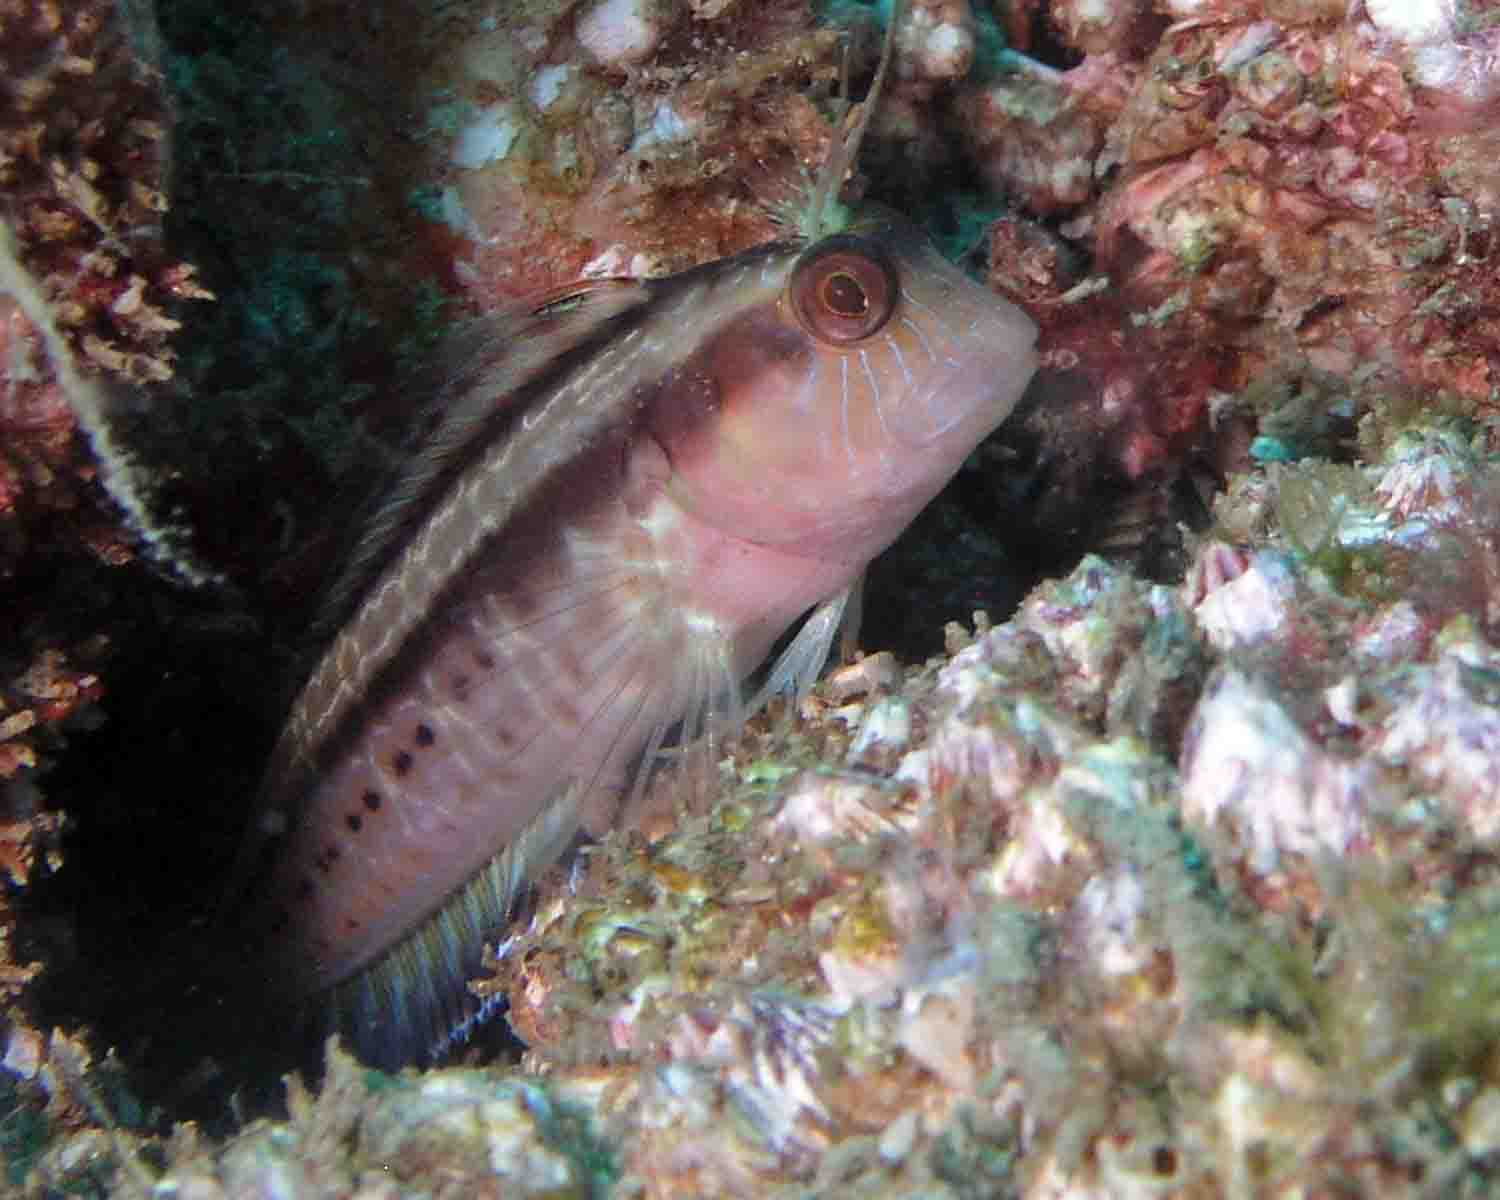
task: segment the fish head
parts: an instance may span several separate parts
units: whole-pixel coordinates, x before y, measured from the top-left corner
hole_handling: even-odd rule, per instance
[[[918,229],[884,213],[768,262],[743,306],[733,310],[674,377],[671,398],[657,409],[656,433],[672,465],[671,492],[677,504],[702,520],[752,542],[812,556],[866,560],[890,543],[959,468],[968,453],[1012,411],[1036,367],[1035,325],[1019,310],[974,282],[942,257]]]

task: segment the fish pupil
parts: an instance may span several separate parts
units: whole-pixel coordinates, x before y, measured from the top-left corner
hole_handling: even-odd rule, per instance
[[[854,276],[846,271],[839,271],[829,276],[825,281],[822,291],[824,304],[834,313],[844,318],[858,318],[864,316],[869,308],[869,298],[864,288]]]

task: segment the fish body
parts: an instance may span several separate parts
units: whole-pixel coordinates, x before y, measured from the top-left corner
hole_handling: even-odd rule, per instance
[[[345,1024],[368,1055],[387,1062],[408,1058],[456,1017],[465,972],[529,879],[552,862],[580,825],[598,832],[617,820],[634,772],[676,728],[700,729],[744,713],[739,689],[800,617],[819,610],[772,671],[773,682],[806,685],[823,664],[848,590],[1015,404],[1035,367],[1032,322],[944,261],[914,228],[880,215],[831,238],[770,244],[668,279],[588,287],[471,347],[450,382],[450,415],[357,552],[358,602],[295,702],[264,782],[258,862],[246,899],[258,940],[287,995],[340,994]]]

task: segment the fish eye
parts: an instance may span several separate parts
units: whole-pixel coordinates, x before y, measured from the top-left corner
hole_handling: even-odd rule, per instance
[[[885,324],[895,308],[898,285],[893,268],[874,244],[857,237],[830,237],[812,249],[796,267],[789,288],[792,305],[800,322],[813,336],[832,344],[849,344],[871,336]]]

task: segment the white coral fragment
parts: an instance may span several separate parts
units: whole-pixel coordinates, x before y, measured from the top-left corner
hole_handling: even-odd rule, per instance
[[[1434,435],[1423,439],[1408,439],[1409,444],[1400,445],[1374,489],[1385,512],[1398,520],[1406,520],[1420,515],[1430,521],[1451,522],[1464,510],[1471,491],[1468,481],[1471,465],[1466,451],[1454,444],[1454,438]]]
[[[1128,865],[1091,877],[1084,886],[1072,910],[1073,944],[1091,966],[1105,975],[1128,975],[1143,969],[1150,961],[1153,948],[1150,941],[1141,937],[1141,926],[1147,903],[1145,883],[1139,871]]]
[[[974,1029],[976,1000],[974,977],[970,974],[956,976],[935,989],[912,989],[903,999],[898,1042],[910,1055],[953,1088],[966,1091],[974,1085],[975,1067],[968,1045]]]
[[[931,81],[943,81],[959,79],[967,75],[973,63],[976,45],[974,17],[967,0],[918,0],[911,6],[898,32],[895,59],[898,71],[904,76]]]
[[[673,16],[672,5],[664,0],[598,0],[578,21],[575,34],[580,45],[600,65],[617,68],[638,64],[654,53]]]
[[[505,159],[515,143],[519,129],[507,105],[497,105],[480,111],[462,130],[455,141],[451,154],[452,164],[463,169],[478,169]]]
[[[1281,556],[1272,552],[1261,552],[1253,558],[1242,574],[1209,592],[1193,611],[1199,625],[1214,647],[1226,652],[1256,644],[1274,636],[1289,624],[1296,593],[1295,576],[1289,563]]]
[[[1374,738],[1374,752],[1387,763],[1407,768],[1437,792],[1437,800],[1474,840],[1492,843],[1500,834],[1500,685],[1500,654],[1476,638],[1451,640],[1435,665],[1416,668],[1396,694],[1389,715]]]
[[[810,846],[849,840],[858,840],[897,829],[883,810],[886,806],[879,790],[868,781],[804,771],[793,784],[772,827],[774,831]]]
[[[1267,875],[1283,868],[1285,855],[1299,855],[1311,859],[1342,856],[1369,837],[1367,813],[1376,787],[1372,765],[1366,761],[1340,759],[1315,744],[1266,685],[1231,667],[1222,669],[1209,684],[1189,727],[1182,759],[1182,812],[1185,820],[1202,828],[1222,831],[1256,874]]]
[[[906,748],[911,738],[912,726],[910,707],[903,699],[887,698],[876,702],[865,712],[854,741],[851,745],[847,757],[850,762],[856,762],[877,751],[899,752]]]
[[[1408,45],[1424,45],[1450,40],[1455,33],[1457,17],[1455,0],[1365,0],[1364,8],[1372,24],[1385,35]]]

